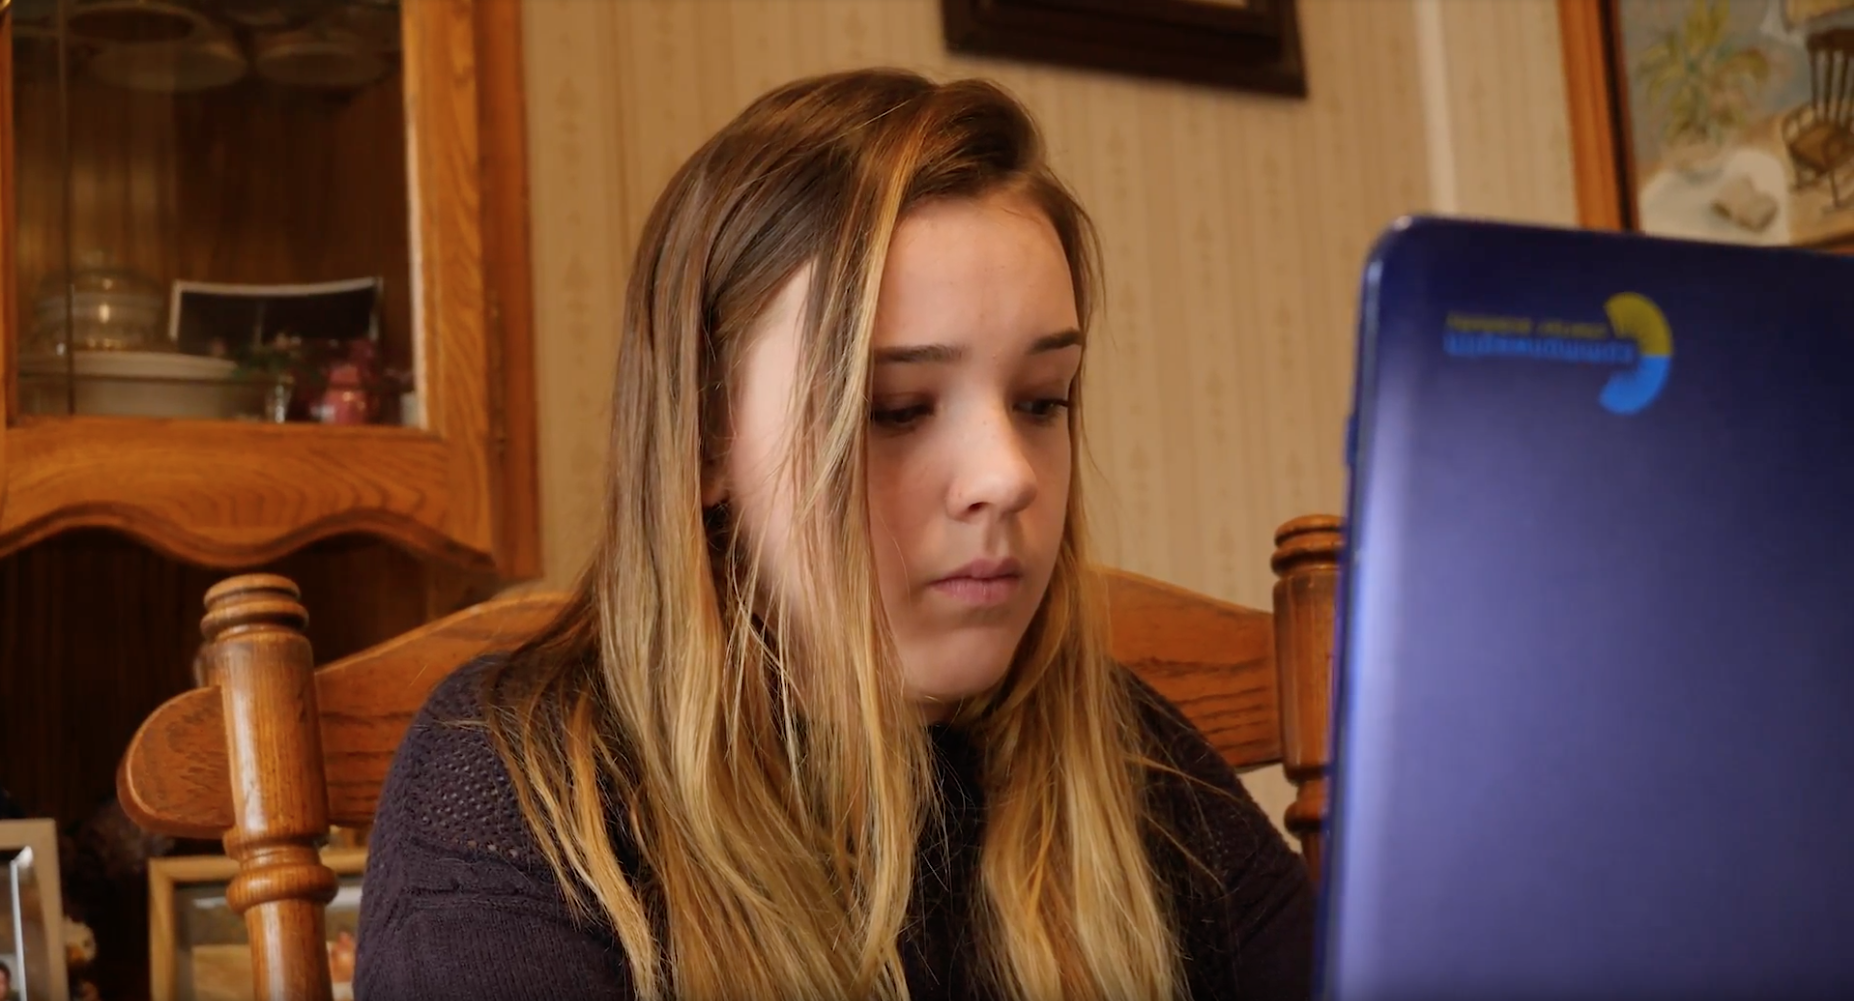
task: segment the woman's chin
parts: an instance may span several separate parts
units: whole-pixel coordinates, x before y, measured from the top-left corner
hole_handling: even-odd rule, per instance
[[[931,722],[948,717],[960,703],[988,692],[1001,683],[1008,671],[1008,658],[1000,657],[994,667],[987,661],[975,667],[973,661],[967,660],[930,673],[909,670],[909,694]]]

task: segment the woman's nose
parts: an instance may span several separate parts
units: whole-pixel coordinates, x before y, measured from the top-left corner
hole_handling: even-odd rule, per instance
[[[961,517],[991,509],[1000,514],[1013,514],[1029,506],[1037,495],[1037,477],[1025,442],[1009,412],[989,414],[976,424],[954,457],[956,473],[950,499],[954,516]]]

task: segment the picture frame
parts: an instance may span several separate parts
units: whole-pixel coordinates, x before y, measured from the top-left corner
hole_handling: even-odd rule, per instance
[[[177,280],[171,284],[168,317],[170,342],[182,353],[207,356],[241,356],[256,348],[268,347],[284,336],[317,341],[379,340],[385,281],[377,277],[324,282],[282,285],[235,284]]]
[[[943,32],[949,52],[1016,59],[1290,97],[1305,97],[1309,89],[1299,30],[1298,0],[941,0]]]
[[[1558,0],[1579,218],[1583,226],[1730,243],[1854,250],[1854,0]]]
[[[23,1001],[68,1001],[68,962],[64,942],[64,915],[56,823],[50,819],[0,820],[0,879],[4,879],[4,905],[0,911],[0,961],[6,964],[9,989],[3,996]]]
[[[225,889],[238,870],[238,863],[226,855],[158,857],[149,861],[150,1001],[252,1001],[255,997],[250,948],[243,918],[231,911],[225,900]],[[352,998],[351,978],[366,847],[329,847],[322,850],[321,859],[337,876],[338,892],[328,908],[326,924],[331,956],[331,975],[336,1001]]]

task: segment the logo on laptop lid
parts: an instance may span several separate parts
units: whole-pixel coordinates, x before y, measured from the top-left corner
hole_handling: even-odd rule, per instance
[[[1604,305],[1605,320],[1572,320],[1458,312],[1449,313],[1444,340],[1445,351],[1452,356],[1470,358],[1501,358],[1587,365],[1615,369],[1599,392],[1599,403],[1614,414],[1633,415],[1647,408],[1660,394],[1670,373],[1673,350],[1672,331],[1663,313],[1648,297],[1627,291],[1613,296]]]

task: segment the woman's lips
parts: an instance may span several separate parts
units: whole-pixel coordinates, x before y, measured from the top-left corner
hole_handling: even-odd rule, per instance
[[[965,604],[980,607],[993,606],[1005,603],[1013,597],[1021,583],[1021,577],[1015,574],[983,578],[964,576],[943,578],[930,585],[937,592]]]
[[[1020,564],[1014,558],[974,560],[932,583],[930,587],[937,592],[958,602],[977,607],[995,606],[1008,601],[1014,596],[1022,580]]]

